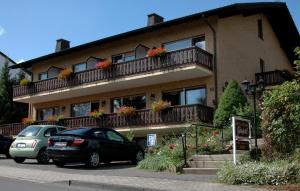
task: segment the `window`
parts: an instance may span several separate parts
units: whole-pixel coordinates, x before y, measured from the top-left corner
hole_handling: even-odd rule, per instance
[[[172,102],[171,103],[171,105],[180,105],[197,104],[201,104],[206,105],[206,88],[189,88],[191,89],[186,89],[168,92],[164,92],[161,99]]]
[[[56,128],[50,128],[46,130],[44,134],[45,137],[48,137],[56,135],[57,131]]]
[[[88,68],[87,67],[86,63],[79,63],[81,64],[77,64],[73,66],[73,69],[74,73],[78,73],[79,72],[84,71]]]
[[[191,47],[192,46],[196,46],[205,50],[205,36],[200,36],[202,37],[189,38],[175,41],[166,43],[165,42],[164,47],[168,52],[177,50]]]
[[[105,133],[102,131],[96,131],[92,134],[94,134],[94,137],[102,139],[106,139]]]
[[[47,72],[43,72],[39,74],[39,80],[44,80],[48,79],[48,73]]]
[[[59,115],[60,113],[59,108],[57,107],[53,107],[51,108],[46,108],[38,110],[38,120],[46,120],[51,116],[55,115]]]
[[[117,113],[118,108],[124,105],[127,106],[131,106],[137,109],[145,109],[146,107],[146,96],[144,95],[140,95],[136,96],[133,96],[117,98],[112,99],[111,104],[111,112],[115,113],[116,111]]]
[[[41,127],[39,126],[29,126],[27,127],[18,134],[18,137],[25,137],[36,136],[39,132],[41,129]]]
[[[263,26],[262,21],[260,18],[257,22],[258,28],[258,37],[263,40]]]
[[[265,72],[265,63],[263,59],[260,59],[260,71],[261,73]]]
[[[73,117],[88,116],[91,111],[91,103],[89,102],[85,103],[73,104],[71,106],[71,116]]]
[[[124,142],[124,140],[121,136],[116,133],[112,131],[107,131],[107,138],[112,141],[123,142]]]
[[[112,62],[114,63],[118,63],[134,60],[135,58],[135,56],[133,52],[127,52],[129,53],[125,53],[117,55],[113,55],[112,58]]]

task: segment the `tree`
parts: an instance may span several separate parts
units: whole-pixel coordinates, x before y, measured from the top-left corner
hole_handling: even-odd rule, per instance
[[[9,70],[8,66],[8,62],[6,61],[3,67],[0,72],[0,116],[0,123],[8,123],[12,121],[13,117],[14,109],[12,95],[13,90],[12,87],[12,83],[10,80]]]
[[[237,112],[238,108],[243,107],[247,104],[247,99],[239,85],[236,81],[232,80],[230,80],[223,94],[220,99],[219,104],[214,116],[214,124],[216,127],[220,127],[226,124],[231,116],[237,114]]]
[[[300,77],[300,49],[298,46],[295,50],[295,54],[298,58],[298,59],[294,61],[296,73],[296,75],[299,79]]]

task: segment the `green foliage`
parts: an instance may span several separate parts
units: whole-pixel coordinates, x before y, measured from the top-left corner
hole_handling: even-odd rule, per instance
[[[231,184],[248,184],[271,185],[282,185],[299,182],[300,172],[300,164],[292,161],[284,160],[279,161],[275,161],[270,163],[260,162],[247,162],[240,164],[235,165],[229,162],[226,163],[217,173],[218,180],[224,183]]]
[[[159,171],[172,170],[182,165],[183,154],[182,149],[182,145],[180,139],[178,139],[174,137],[171,138],[163,141],[164,143],[157,146],[153,148],[149,148],[144,160],[140,162],[139,161],[138,168],[150,170],[155,171]]]
[[[293,153],[296,147],[299,142],[300,118],[300,84],[296,81],[291,82],[286,82],[270,91],[265,92],[263,99],[262,123],[262,127],[264,134],[265,142],[263,150],[263,155],[265,160],[271,160],[274,158],[278,158],[285,157]]]
[[[295,54],[298,58],[298,59],[294,61],[296,72],[296,76],[299,77],[300,77],[300,49],[298,46],[295,50]]]
[[[220,99],[219,104],[214,116],[214,124],[216,127],[220,127],[227,123],[230,117],[237,114],[237,108],[245,106],[247,103],[247,99],[239,85],[236,81],[230,80],[221,98]]]
[[[12,116],[14,112],[12,96],[12,84],[10,80],[10,78],[8,64],[6,61],[0,73],[0,114],[1,112],[0,119],[0,123],[8,123],[12,121],[13,117],[14,116]]]
[[[132,129],[130,129],[130,131],[126,134],[126,138],[130,141],[132,141],[134,138],[134,134]]]

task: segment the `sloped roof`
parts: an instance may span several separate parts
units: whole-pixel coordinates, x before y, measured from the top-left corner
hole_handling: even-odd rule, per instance
[[[221,18],[227,17],[239,14],[249,15],[254,14],[261,13],[265,14],[269,21],[273,29],[279,40],[281,46],[287,55],[291,63],[292,63],[295,58],[294,52],[294,48],[300,45],[300,38],[299,33],[290,13],[287,7],[286,3],[278,2],[261,2],[259,3],[239,3],[210,10],[171,20],[160,23],[154,25],[141,28],[137,29],[131,31],[108,37],[77,46],[58,52],[53,53],[29,60],[19,64],[11,66],[11,68],[27,67],[31,67],[35,63],[66,55],[83,50],[89,48],[97,46],[110,41],[114,41],[126,38],[147,32],[149,32],[171,26],[201,18],[211,16],[217,16]]]

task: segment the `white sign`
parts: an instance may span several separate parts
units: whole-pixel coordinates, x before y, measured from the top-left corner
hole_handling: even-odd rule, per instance
[[[232,126],[233,144],[233,163],[236,164],[236,155],[237,145],[239,150],[250,150],[251,148],[251,124],[250,120],[244,119],[239,117],[233,116],[232,119]]]
[[[157,137],[156,134],[148,134],[147,137],[147,146],[149,147],[157,145],[156,144]]]

